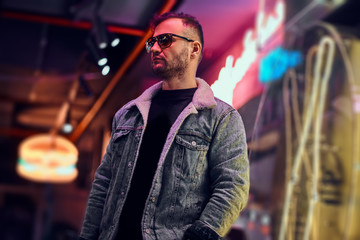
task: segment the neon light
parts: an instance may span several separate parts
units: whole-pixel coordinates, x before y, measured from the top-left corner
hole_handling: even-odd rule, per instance
[[[236,61],[234,65],[234,57],[230,55],[226,59],[226,63],[224,67],[220,71],[218,80],[211,86],[215,96],[216,96],[231,105],[232,105],[233,91],[237,83],[242,80],[246,72],[249,68],[252,63],[254,63],[257,56],[256,41],[252,37],[253,33],[251,29],[246,31],[244,39],[243,38],[244,50],[241,55]]]
[[[263,83],[269,82],[280,79],[287,71],[290,67],[291,68],[295,67],[302,62],[302,54],[298,51],[294,51],[286,50],[280,47],[278,47],[272,51],[265,57],[261,60],[260,65],[259,78],[260,82],[265,82]]]
[[[275,9],[274,13],[271,13],[267,15],[266,16],[263,10],[260,10],[259,14],[257,16],[256,22],[257,38],[259,42],[259,47],[263,47],[281,25],[283,25],[285,18],[285,5],[282,1],[278,1],[275,7]]]
[[[261,8],[258,13],[256,19],[255,29],[248,29],[245,33],[242,43],[244,49],[239,58],[234,62],[234,57],[230,54],[226,59],[225,66],[221,68],[218,78],[211,86],[215,96],[232,105],[235,107],[233,104],[234,90],[237,84],[243,80],[244,76],[250,68],[257,60],[259,56],[258,48],[261,48],[265,46],[273,35],[283,24],[285,17],[285,6],[282,0],[279,0],[276,4],[274,12],[267,15],[265,13]]]

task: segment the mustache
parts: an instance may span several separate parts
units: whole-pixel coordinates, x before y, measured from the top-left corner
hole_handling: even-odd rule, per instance
[[[163,60],[165,59],[159,55],[161,54],[159,53],[153,53],[151,57],[152,60],[158,59]]]
[[[153,61],[158,60],[166,60],[162,57],[158,56],[154,56],[150,59]]]

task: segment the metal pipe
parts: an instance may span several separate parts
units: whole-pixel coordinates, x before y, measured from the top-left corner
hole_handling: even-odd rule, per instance
[[[93,24],[89,21],[75,21],[67,19],[54,17],[45,16],[30,14],[13,12],[11,11],[1,11],[0,16],[3,18],[7,18],[18,19],[26,21],[45,23],[54,25],[84,29],[91,29]],[[107,28],[108,31],[115,33],[142,37],[146,32],[140,29],[130,28],[112,25],[108,25]]]

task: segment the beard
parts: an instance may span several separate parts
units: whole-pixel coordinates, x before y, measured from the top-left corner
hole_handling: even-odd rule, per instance
[[[175,77],[179,77],[183,76],[187,67],[189,62],[188,59],[188,53],[186,49],[185,49],[176,56],[174,58],[172,61],[166,61],[164,58],[162,61],[162,65],[158,66],[152,62],[152,69],[155,74],[165,80],[168,79]]]

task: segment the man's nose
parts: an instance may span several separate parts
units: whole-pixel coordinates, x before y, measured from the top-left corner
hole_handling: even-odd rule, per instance
[[[156,52],[161,52],[162,50],[157,41],[156,41],[150,50],[155,53]]]

